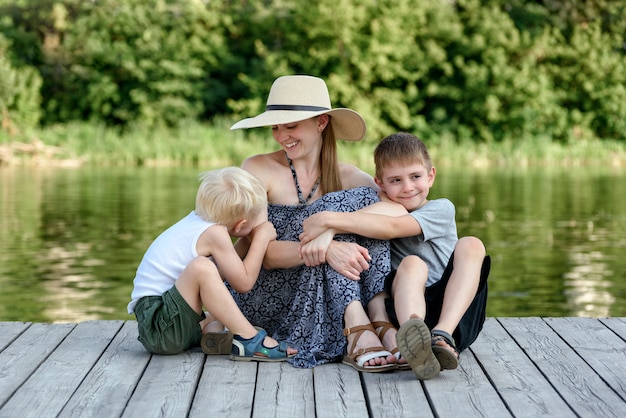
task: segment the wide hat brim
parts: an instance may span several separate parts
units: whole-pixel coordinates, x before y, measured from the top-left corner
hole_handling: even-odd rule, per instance
[[[356,112],[347,108],[332,109],[328,89],[325,82],[321,78],[305,75],[290,75],[277,78],[272,85],[266,102],[266,111],[254,117],[244,119],[234,124],[231,129],[251,128],[284,124],[294,123],[325,114],[329,115],[335,138],[352,141],[358,141],[365,137],[366,129],[366,124],[363,118]]]
[[[356,112],[350,109],[344,108],[338,108],[329,110],[313,112],[309,111],[273,110],[264,112],[254,117],[244,119],[236,123],[230,128],[230,130],[260,127],[293,123],[315,117],[324,114],[328,114],[331,118],[331,122],[334,133],[337,139],[352,141],[358,141],[364,138],[366,133],[366,124],[363,118]]]

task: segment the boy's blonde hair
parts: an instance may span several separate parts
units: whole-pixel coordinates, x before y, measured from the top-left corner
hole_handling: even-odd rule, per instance
[[[225,167],[200,174],[201,183],[197,192],[195,213],[206,220],[230,227],[243,219],[254,220],[267,206],[267,193],[263,184],[257,177],[238,167]]]
[[[374,151],[375,173],[377,178],[382,179],[383,175],[382,170],[392,165],[399,164],[405,165],[418,164],[422,165],[429,170],[433,167],[432,161],[426,146],[421,139],[414,135],[406,132],[398,132],[383,138]]]

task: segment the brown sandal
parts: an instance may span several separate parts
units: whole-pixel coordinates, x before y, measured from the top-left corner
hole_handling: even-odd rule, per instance
[[[224,330],[225,331],[209,332],[203,334],[201,340],[201,348],[204,353],[208,355],[221,355],[230,354],[232,345],[233,334],[228,331]]]
[[[373,321],[372,325],[374,329],[383,328],[377,334],[381,342],[383,341],[384,337],[388,331],[392,329],[395,330],[395,328],[391,322],[383,321]],[[402,356],[397,346],[394,349],[390,350],[391,354],[395,356],[397,360],[401,360]],[[411,366],[407,363],[396,363],[398,370],[409,370]]]
[[[358,340],[364,332],[369,331],[376,334],[375,330],[372,324],[357,326],[350,328],[345,328],[343,334],[347,337],[351,334],[356,334],[351,346],[348,350],[348,354],[343,356],[342,363],[350,366],[361,372],[378,372],[391,371],[396,369],[396,364],[391,364],[376,366],[364,366],[364,363],[374,358],[391,356],[392,354],[383,347],[381,346],[364,348],[354,351],[357,345]],[[356,357],[360,357],[358,361]]]

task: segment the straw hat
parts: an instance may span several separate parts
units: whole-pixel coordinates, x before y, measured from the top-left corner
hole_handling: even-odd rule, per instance
[[[320,78],[303,75],[293,75],[276,78],[270,90],[266,105],[266,111],[252,118],[246,118],[234,124],[230,129],[250,128],[292,123],[304,120],[324,114],[330,115],[335,138],[352,141],[360,141],[366,134],[366,125],[364,119],[356,112],[347,108],[340,108],[332,109],[328,90],[325,82]]]

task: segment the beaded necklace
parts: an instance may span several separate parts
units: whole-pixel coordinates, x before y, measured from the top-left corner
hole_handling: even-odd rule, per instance
[[[298,198],[300,205],[306,205],[311,199],[316,192],[319,186],[320,182],[320,176],[317,180],[312,189],[310,193],[306,199],[303,198],[302,192],[300,188],[296,172],[294,167],[290,158],[285,154],[290,166],[293,177],[297,191]]]

